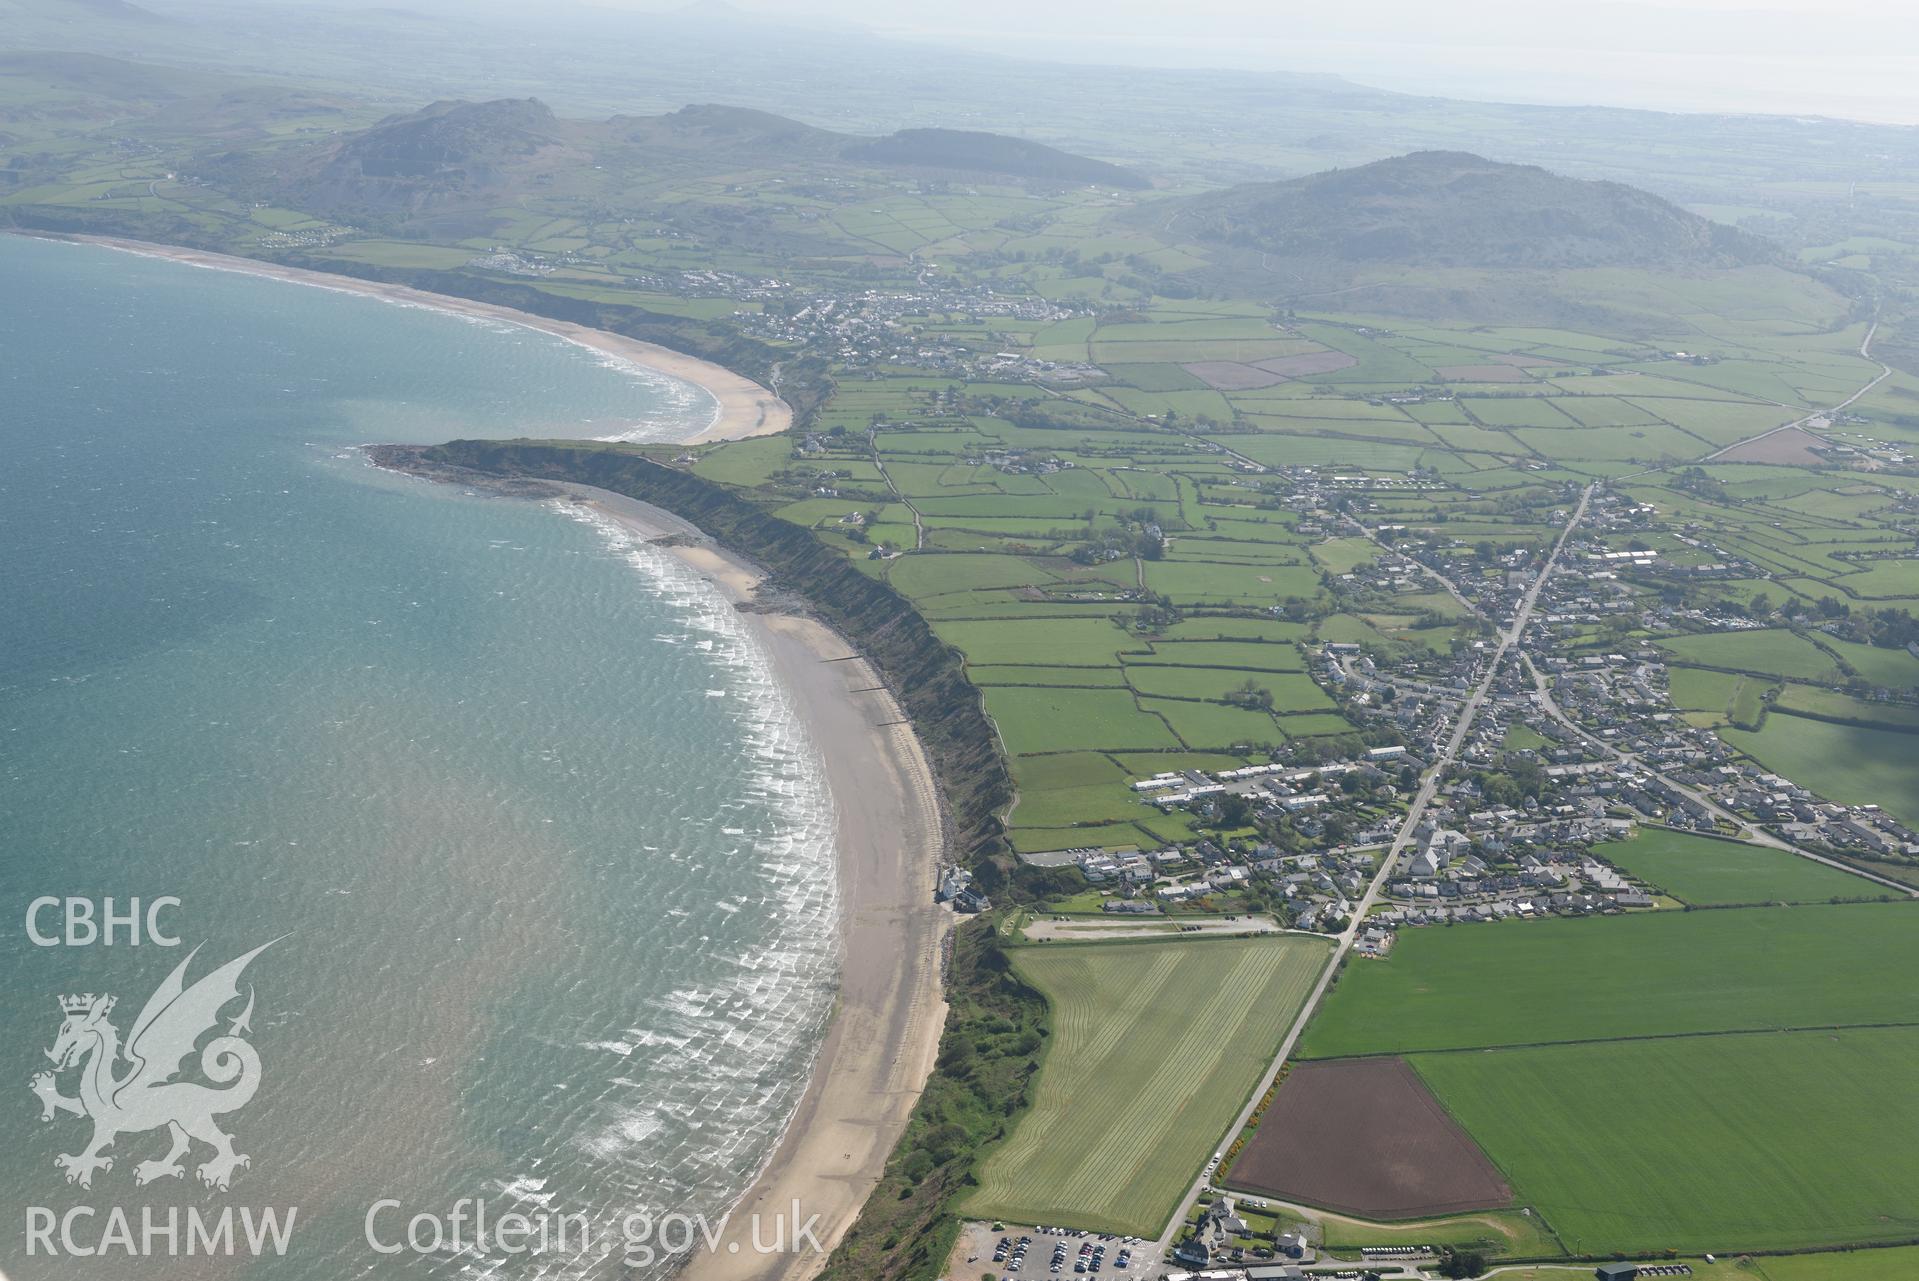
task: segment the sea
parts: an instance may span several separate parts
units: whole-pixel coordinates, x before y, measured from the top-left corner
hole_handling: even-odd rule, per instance
[[[482,496],[377,470],[357,446],[466,437],[680,438],[706,426],[716,408],[704,391],[527,328],[99,247],[0,237],[0,1034],[0,1275],[33,1278],[664,1277],[685,1226],[722,1215],[777,1144],[826,1029],[837,977],[834,821],[816,750],[753,637],[706,581],[617,527],[558,504]],[[212,1119],[231,1139],[232,1163],[196,1138],[178,1176],[163,1173],[178,1096],[115,1106],[128,1123],[84,1186],[58,1158],[84,1154],[92,1129],[80,1081],[105,1050],[56,1072],[50,1109],[45,1073],[75,1007],[78,1044],[97,1047],[100,1023],[143,1060],[231,1034],[258,1053],[252,1100]],[[190,1250],[190,1216],[215,1227],[229,1210],[238,1249],[215,1260]],[[476,1205],[527,1218],[528,1234],[475,1232]],[[249,1250],[245,1224],[291,1211],[292,1232]],[[198,1053],[185,1053],[180,1081],[216,1089]],[[202,1167],[224,1164],[226,1189],[202,1182]],[[110,1238],[118,1210],[137,1249]]]

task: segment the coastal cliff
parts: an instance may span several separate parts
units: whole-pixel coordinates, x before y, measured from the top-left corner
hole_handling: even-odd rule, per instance
[[[458,441],[435,447],[379,447],[373,457],[387,467],[452,480],[487,477],[504,492],[537,495],[542,480],[590,485],[651,504],[691,522],[723,547],[756,563],[768,576],[766,588],[804,598],[819,617],[857,647],[884,678],[915,726],[941,793],[948,851],[974,870],[978,886],[1016,899],[1031,894],[1008,850],[999,818],[1013,798],[1012,782],[978,691],[966,677],[959,654],[941,640],[907,599],[884,581],[869,577],[802,527],[778,519],[732,490],[624,447],[595,443]],[[1051,1029],[1046,1002],[1014,973],[987,918],[955,931],[945,981],[947,1014],[932,1072],[865,1206],[832,1252],[825,1275],[852,1281],[928,1281],[941,1275],[963,1217],[958,1207],[976,1184],[974,1166],[1031,1105],[1030,1088]]]
[[[653,504],[694,524],[724,547],[755,562],[769,574],[769,585],[805,599],[821,618],[852,643],[878,668],[912,721],[930,759],[941,793],[951,853],[977,869],[992,865],[1006,851],[999,816],[1012,799],[1012,783],[977,689],[965,678],[959,654],[939,638],[907,598],[885,582],[866,575],[803,528],[777,518],[720,485],[633,452],[598,444],[457,441],[384,461],[411,469],[460,468],[493,476],[570,482],[594,486]]]

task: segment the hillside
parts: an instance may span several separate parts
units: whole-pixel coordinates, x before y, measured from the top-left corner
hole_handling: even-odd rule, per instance
[[[336,141],[317,141],[266,152],[230,152],[218,158],[210,174],[218,184],[247,194],[267,196],[299,209],[379,223],[410,218],[442,209],[518,195],[565,166],[590,162],[570,137],[572,130],[537,99],[437,103],[416,112],[393,116]]]
[[[1175,224],[1180,236],[1292,259],[1462,267],[1735,266],[1767,261],[1772,253],[1762,241],[1735,229],[1709,221],[1642,190],[1615,182],[1573,180],[1538,167],[1498,163],[1465,152],[1422,152],[1282,182],[1247,184],[1187,200]]]
[[[990,174],[1004,174],[1027,179],[1141,189],[1151,185],[1144,176],[1120,166],[1077,155],[1023,139],[983,132],[930,128],[902,130],[883,138],[854,146],[844,153],[847,159],[867,165],[895,165]]]
[[[535,98],[481,103],[440,102],[413,114],[389,118],[344,142],[324,169],[324,176],[337,179],[363,178],[485,185],[512,168],[563,144],[562,127],[548,107]]]
[[[444,101],[338,136],[314,137],[265,149],[236,149],[209,158],[203,171],[216,185],[242,195],[371,226],[417,225],[458,237],[485,233],[479,211],[540,193],[584,195],[620,203],[639,185],[663,178],[692,179],[751,170],[786,172],[909,168],[1008,176],[1019,181],[1145,187],[1148,180],[1127,170],[1016,138],[947,130],[909,130],[876,140],[835,132],[763,111],[717,104],[694,105],[655,117],[617,116],[598,121],[562,119],[539,99],[503,99],[484,102]],[[311,115],[320,104],[300,104]]]
[[[658,117],[614,117],[602,129],[582,125],[583,130],[606,133],[626,143],[702,152],[742,153],[763,158],[792,158],[802,155],[830,156],[847,143],[847,136],[764,111],[719,104],[695,104]]]

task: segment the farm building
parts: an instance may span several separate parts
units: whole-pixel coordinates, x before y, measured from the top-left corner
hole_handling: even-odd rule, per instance
[[[1631,1281],[1639,1275],[1639,1269],[1636,1264],[1625,1262],[1602,1263],[1596,1268],[1595,1275],[1598,1281]]]

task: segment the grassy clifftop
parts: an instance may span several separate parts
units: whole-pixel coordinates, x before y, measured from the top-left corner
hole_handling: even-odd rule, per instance
[[[768,571],[771,586],[800,594],[874,663],[899,697],[924,745],[941,791],[951,845],[995,889],[1009,861],[999,816],[1012,799],[1012,783],[978,690],[966,679],[958,653],[938,638],[910,601],[887,583],[869,577],[803,527],[778,519],[723,485],[652,461],[629,448],[518,442],[457,441],[420,452],[421,463],[505,476],[571,481],[621,493],[671,511]],[[1046,1000],[1017,977],[999,948],[990,919],[963,924],[956,935],[947,976],[948,1016],[935,1069],[873,1194],[828,1264],[828,1275],[855,1281],[929,1281],[940,1274],[961,1220],[955,1206],[977,1186],[976,1162],[1030,1104],[1030,1088],[1049,1032]]]
[[[694,523],[720,543],[767,569],[773,585],[805,597],[823,618],[864,653],[882,673],[913,722],[938,779],[953,844],[959,856],[982,864],[1004,849],[998,814],[1012,801],[1012,785],[976,688],[966,679],[958,653],[938,638],[910,602],[890,585],[863,574],[842,555],[824,546],[810,531],[777,518],[717,483],[654,462],[638,453],[604,447],[459,440],[425,452],[426,461],[494,474],[570,481],[600,487],[657,505]]]

